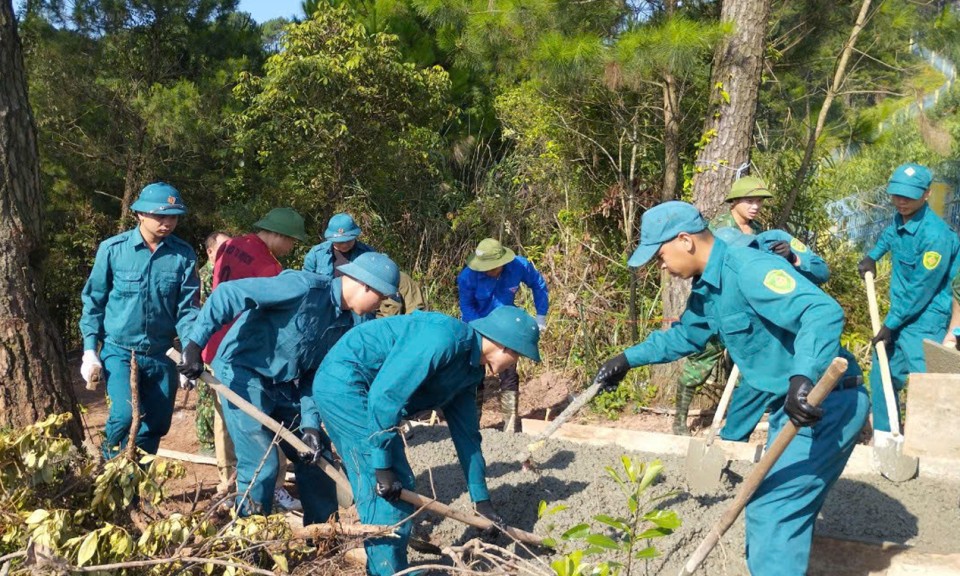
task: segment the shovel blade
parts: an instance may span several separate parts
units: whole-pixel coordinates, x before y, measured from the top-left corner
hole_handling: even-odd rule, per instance
[[[917,476],[918,470],[918,459],[903,454],[903,436],[895,438],[879,432],[875,432],[874,461],[875,466],[882,476],[894,482],[900,483],[910,480]]]
[[[708,447],[704,439],[691,439],[686,460],[687,482],[691,493],[700,494],[706,494],[714,492],[720,487],[722,472],[727,462],[721,448],[714,443]]]

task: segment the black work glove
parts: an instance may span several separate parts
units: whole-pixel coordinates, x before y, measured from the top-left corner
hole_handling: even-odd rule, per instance
[[[484,537],[492,537],[505,526],[505,521],[494,508],[490,500],[484,500],[475,503],[475,508],[477,513],[487,519],[494,523],[492,526],[482,531]]]
[[[890,353],[893,342],[893,332],[884,324],[882,324],[880,329],[871,341],[871,345],[875,347],[879,343],[883,343],[886,350]]]
[[[376,493],[381,497],[389,501],[393,502],[399,499],[403,488],[402,484],[392,468],[375,469],[376,485]]]
[[[876,261],[871,258],[867,256],[860,261],[858,265],[858,272],[861,278],[865,278],[866,273],[869,272],[873,275],[874,279],[876,276]]]
[[[775,254],[784,258],[792,265],[796,264],[796,257],[792,251],[788,242],[784,241],[777,241],[770,245],[769,249]]]
[[[818,406],[813,406],[808,403],[807,399],[814,386],[813,382],[805,376],[795,375],[790,378],[789,389],[784,404],[784,409],[793,424],[798,427],[809,426],[814,424],[822,418],[823,410]]]
[[[188,341],[181,358],[181,362],[177,366],[177,370],[189,379],[194,380],[198,379],[204,371],[204,364],[201,355],[202,348],[193,341]]]
[[[596,378],[596,381],[601,383],[601,391],[606,392],[610,392],[615,391],[630,369],[631,368],[625,355],[621,354],[609,359],[601,365]]]
[[[325,448],[321,440],[319,429],[314,428],[301,428],[302,436],[302,441],[310,448],[310,452],[306,454],[305,460],[311,463],[317,463],[322,457],[322,450]]]

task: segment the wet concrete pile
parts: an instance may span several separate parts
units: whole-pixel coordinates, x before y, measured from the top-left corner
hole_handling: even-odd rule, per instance
[[[483,448],[488,468],[488,482],[493,503],[509,524],[547,536],[548,525],[555,524],[554,537],[580,522],[590,522],[595,515],[627,516],[626,499],[605,468],[622,469],[620,458],[624,450],[615,446],[587,446],[552,440],[537,454],[538,472],[523,471],[517,458],[531,439],[524,435],[507,435],[491,430],[483,430]],[[897,542],[910,545],[920,551],[945,554],[960,552],[960,485],[921,479],[895,485],[877,475],[840,479],[830,495],[815,528],[818,536],[857,540]],[[735,461],[724,478],[722,487],[714,494],[694,497],[686,491],[683,462],[680,458],[641,453],[626,453],[633,458],[645,461],[660,459],[665,467],[660,481],[648,491],[652,498],[673,494],[655,504],[658,508],[675,511],[684,523],[674,534],[651,542],[661,555],[647,562],[633,573],[675,574],[726,509],[750,465]],[[456,507],[470,508],[464,477],[445,426],[419,427],[408,443],[408,454],[417,478],[417,490]],[[744,558],[744,526],[742,515],[721,541],[700,572],[704,574],[747,574]],[[421,514],[416,521],[415,533],[439,546],[464,542],[478,534],[458,522]],[[537,509],[541,499],[551,505],[564,504],[569,508],[548,518],[537,521]],[[602,531],[600,523],[592,522],[596,531]]]

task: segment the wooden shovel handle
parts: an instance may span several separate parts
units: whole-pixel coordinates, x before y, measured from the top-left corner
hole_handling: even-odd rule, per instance
[[[897,412],[894,390],[889,365],[888,355],[883,342],[878,342],[875,347],[876,349],[885,401],[891,433],[894,438],[900,436],[899,414]],[[881,327],[873,274],[866,271],[864,278],[866,286],[871,323],[874,335],[878,333]]]
[[[730,401],[735,386],[740,374],[738,367],[734,364],[729,375],[717,408],[713,418],[712,424],[707,436],[705,444],[707,447],[711,446],[719,430]]]
[[[527,462],[531,457],[533,452],[541,447],[546,439],[550,437],[565,423],[597,395],[602,387],[602,382],[598,381],[594,381],[594,383],[585,390],[570,404],[565,408],[557,418],[553,420],[549,426],[539,434],[534,437],[532,442],[528,444],[527,450],[521,453],[518,462]]]
[[[788,420],[761,459],[745,479],[741,488],[731,504],[720,519],[710,530],[705,538],[680,571],[680,576],[688,576],[694,573],[716,545],[722,536],[736,520],[766,476],[798,432],[797,427]],[[813,406],[818,406],[835,387],[847,368],[848,362],[842,358],[835,358],[808,396],[808,403]]]
[[[495,525],[492,521],[476,513],[466,512],[452,508],[434,499],[428,498],[417,493],[404,489],[401,493],[400,499],[419,508],[423,508],[438,514],[480,529],[487,529]],[[516,528],[503,525],[502,530],[515,539],[521,542],[539,545],[543,545],[543,539],[535,534]]]

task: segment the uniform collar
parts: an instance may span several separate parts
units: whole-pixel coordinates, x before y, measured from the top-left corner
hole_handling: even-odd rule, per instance
[[[720,286],[722,265],[728,246],[723,240],[714,236],[714,243],[705,269],[699,279],[704,282],[719,289]]]
[[[482,335],[478,331],[474,330],[474,346],[470,356],[470,365],[476,367],[481,367],[482,339]]]
[[[135,248],[139,249],[141,248],[149,250],[149,248],[139,229],[139,225],[131,231],[131,243]],[[166,244],[168,238],[162,238],[157,244],[157,251]]]
[[[926,215],[929,208],[929,204],[925,203],[905,224],[901,215],[896,213],[895,220],[898,230],[902,230],[910,234],[916,234],[921,222]]]

